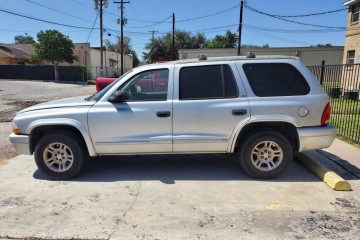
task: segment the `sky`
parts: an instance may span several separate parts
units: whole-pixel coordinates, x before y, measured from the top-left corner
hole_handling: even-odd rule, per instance
[[[247,0],[243,13],[242,44],[262,45],[267,44],[271,47],[304,47],[312,45],[329,43],[335,46],[343,46],[345,41],[345,32],[347,17],[347,10],[330,12],[336,10],[344,9],[343,0]],[[172,31],[172,14],[175,14],[175,28],[193,33],[204,33],[209,40],[218,34],[223,36],[228,29],[235,34],[238,28],[240,11],[240,0],[126,0],[130,2],[125,4],[124,15],[128,22],[124,27],[124,36],[130,37],[132,47],[138,54],[141,59],[145,44],[150,42],[153,30],[155,37],[161,37],[164,33]],[[0,43],[14,43],[14,36],[27,33],[36,39],[36,35],[40,30],[55,29],[68,36],[75,43],[90,43],[91,47],[100,47],[99,19],[98,11],[94,9],[94,0],[14,0],[8,1],[0,0]],[[105,31],[104,38],[116,42],[120,32],[120,25],[116,24],[120,14],[119,5],[109,0],[108,7],[104,9],[103,23]],[[46,22],[33,20],[19,16],[20,15],[71,26],[61,26]],[[282,17],[285,16],[293,16],[314,14],[332,12],[320,15],[293,17]]]

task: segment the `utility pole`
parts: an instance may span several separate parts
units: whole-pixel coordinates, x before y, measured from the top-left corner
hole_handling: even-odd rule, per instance
[[[238,46],[237,53],[238,57],[240,55],[241,43],[242,28],[243,12],[244,1],[241,1],[240,12],[239,28]]]
[[[176,60],[175,57],[175,15],[173,12],[172,23],[172,60]]]
[[[153,31],[148,31],[152,33],[152,42],[154,40],[154,36],[155,32],[159,32],[158,31],[152,30]]]
[[[100,74],[102,74],[103,68],[103,15],[102,17],[103,11],[103,0],[100,0],[100,51],[101,65]]]
[[[131,2],[121,0],[120,2],[115,2],[114,0],[114,3],[119,3],[120,5],[120,16],[121,34],[121,52],[121,75],[123,75],[124,71],[124,49],[123,32],[123,27],[125,22],[123,17],[124,3],[129,3]]]
[[[100,17],[100,59],[101,57],[100,64],[100,73],[102,76],[103,72],[103,8],[104,6],[107,7],[108,1],[109,0],[96,0],[94,1],[95,9],[99,9],[99,5],[100,7],[99,13]]]

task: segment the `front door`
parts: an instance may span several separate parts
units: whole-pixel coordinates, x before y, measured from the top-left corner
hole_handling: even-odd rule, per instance
[[[172,152],[172,69],[158,69],[147,71],[136,74],[118,89],[126,93],[127,99],[123,102],[116,102],[100,101],[93,106],[88,114],[88,122],[91,135],[94,146],[98,154],[102,155],[111,154],[161,153]],[[156,78],[161,79],[161,81],[156,81]]]

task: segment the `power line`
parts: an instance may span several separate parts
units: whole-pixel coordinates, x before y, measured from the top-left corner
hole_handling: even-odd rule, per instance
[[[126,27],[129,28],[145,28],[152,27],[159,24],[163,23],[167,20],[173,16],[171,14],[170,16],[161,21],[153,23],[153,24],[147,26],[135,27]]]
[[[93,7],[88,5],[76,0],[70,0],[80,5],[85,6],[89,8],[94,9]],[[105,10],[103,10],[103,12],[114,16],[118,17],[118,15]]]
[[[248,28],[249,27],[244,26],[245,29],[252,32],[275,39],[282,41],[288,42],[291,43],[299,44],[307,46],[309,46],[312,44],[308,43],[299,41],[286,38],[285,38],[270,34],[261,32],[261,31]]]
[[[236,8],[240,6],[240,4],[238,4],[234,6],[224,10],[214,13],[202,16],[192,18],[184,19],[176,21],[175,22],[177,23],[191,21],[201,19],[218,15],[222,13],[224,13]],[[129,20],[140,22],[145,22],[158,24],[159,22],[148,20],[141,20],[137,19],[129,18]],[[161,21],[161,23],[170,23],[172,22],[167,22]],[[147,28],[145,27],[138,27],[139,28]],[[132,28],[136,28],[136,27],[132,27]],[[148,25],[147,27],[149,27]]]
[[[75,18],[89,22],[93,22],[91,21],[86,19],[73,15],[66,13],[50,7],[44,5],[30,0],[24,0],[26,1],[36,5],[40,6],[44,8],[49,9],[56,12],[69,16]]]
[[[340,9],[329,11],[317,13],[306,14],[298,15],[277,15],[273,14],[273,16],[284,18],[291,18],[306,17],[322,15],[327,14],[343,11],[348,10],[348,8],[342,8]]]
[[[266,31],[284,33],[317,33],[336,32],[342,32],[346,30],[344,29],[300,29],[296,30],[292,29],[282,29],[268,28],[251,25],[247,24],[242,24],[245,26],[255,29]]]
[[[157,23],[157,21],[143,20],[141,20],[129,18],[127,19],[138,22],[142,22],[153,23]],[[163,22],[166,23],[172,23],[170,22]]]
[[[94,8],[90,6],[76,0],[71,0],[74,2],[80,5],[88,7],[93,9]]]
[[[263,12],[246,5],[245,8],[251,11],[264,15],[281,20],[285,21],[302,25],[317,27],[326,28],[342,29],[346,29],[345,27],[341,27],[327,26],[321,25],[311,24],[300,22],[295,21],[279,17],[276,16],[268,13]]]
[[[194,30],[197,32],[205,32],[209,30],[221,29],[226,28],[237,26],[239,25],[237,24],[233,24],[224,26],[210,28],[199,30]]]
[[[9,14],[14,15],[25,18],[30,19],[37,21],[48,23],[52,24],[57,25],[68,27],[82,29],[86,29],[91,30],[91,28],[87,27],[83,27],[71,25],[59,23],[46,20],[29,16],[28,16],[21,14],[6,10],[0,8],[0,12],[4,12]]]
[[[87,44],[88,42],[93,30],[98,18],[98,17],[100,13],[99,11],[94,21],[92,28],[86,41]]]
[[[198,17],[197,17],[186,19],[176,21],[177,23],[182,22],[191,21],[200,19],[210,17],[215,16],[219,14],[227,12],[231,10],[239,7],[241,5],[239,4],[238,4],[234,6],[225,10],[220,11],[215,13],[202,16]]]
[[[100,36],[99,36],[94,40],[89,43],[94,43],[94,42],[99,40],[100,38]]]
[[[0,29],[0,31],[13,32],[17,32],[32,33],[36,33],[38,32],[32,31],[21,30],[7,29]]]

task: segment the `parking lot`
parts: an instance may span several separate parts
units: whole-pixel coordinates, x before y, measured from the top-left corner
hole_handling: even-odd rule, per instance
[[[11,147],[6,139],[11,130],[10,120],[15,112],[24,106],[15,102],[45,101],[57,98],[91,94],[96,87],[40,82],[0,81],[1,143],[0,168],[0,239],[126,239],[358,239],[360,231],[360,181],[356,178],[349,180],[353,190],[349,192],[333,191],[298,161],[294,160],[287,172],[276,179],[263,181],[252,179],[246,175],[231,156],[221,154],[215,155],[158,155],[91,158],[87,163],[84,171],[78,178],[67,181],[51,181],[37,169],[32,156],[19,155],[13,158]],[[5,156],[3,149],[11,153]]]

